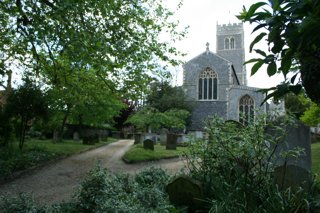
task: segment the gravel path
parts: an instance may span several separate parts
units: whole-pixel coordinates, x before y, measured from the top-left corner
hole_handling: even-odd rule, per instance
[[[0,195],[7,194],[10,196],[15,196],[21,192],[32,192],[36,202],[47,205],[63,201],[68,201],[71,197],[73,192],[87,172],[99,162],[102,166],[114,172],[127,172],[133,174],[144,168],[151,166],[158,166],[167,170],[172,173],[179,171],[185,163],[178,159],[168,159],[155,162],[150,162],[135,164],[126,164],[120,159],[123,155],[133,144],[133,140],[120,140],[114,143],[89,151],[66,158],[44,167],[36,170],[32,174],[28,174],[0,186]]]

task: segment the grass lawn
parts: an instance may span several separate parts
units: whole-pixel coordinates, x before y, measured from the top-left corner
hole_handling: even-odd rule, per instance
[[[177,157],[183,154],[188,148],[189,147],[179,147],[178,146],[176,150],[166,150],[165,146],[158,145],[158,144],[154,146],[154,151],[144,149],[142,144],[137,144],[133,146],[132,145],[131,149],[126,152],[123,157],[124,160],[129,163],[135,163],[145,161],[159,160],[164,158],[168,158]]]
[[[320,182],[320,175],[319,177],[320,173],[320,143],[319,141],[316,143],[312,143],[311,146],[312,165],[312,171],[314,174],[318,174],[317,181],[318,182]]]
[[[52,140],[47,140],[31,139],[25,142],[25,147],[23,148],[30,149],[37,147],[42,148],[51,153],[55,153],[56,155],[63,156],[70,155],[82,152],[90,149],[99,147],[116,141],[117,139],[112,138],[108,138],[108,140],[106,141],[100,141],[100,142],[93,145],[86,145],[82,144],[82,141],[65,140],[61,142],[57,143],[53,143]]]

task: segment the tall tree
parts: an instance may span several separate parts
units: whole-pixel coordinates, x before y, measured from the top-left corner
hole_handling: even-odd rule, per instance
[[[160,81],[156,80],[150,85],[150,89],[149,92],[146,97],[146,105],[150,107],[154,108],[160,111],[160,112],[164,112],[171,109],[182,109],[191,112],[192,108],[186,99],[186,96],[182,88],[183,87],[175,87],[171,86],[169,81]]]
[[[318,0],[265,0],[254,4],[248,9],[244,8],[238,18],[243,21],[258,24],[252,32],[261,32],[252,42],[250,46],[250,51],[254,50],[263,57],[252,59],[246,63],[255,63],[252,68],[251,75],[255,74],[263,64],[267,64],[267,72],[270,77],[279,71],[286,77],[289,72],[294,72],[292,77],[276,87],[270,88],[264,91],[267,92],[273,91],[266,97],[268,98],[275,97],[276,99],[285,94],[291,92],[298,94],[303,85],[308,96],[316,103],[320,104],[320,30],[320,1]],[[264,38],[269,48],[269,53],[258,49],[253,49],[255,44],[263,41]],[[296,81],[297,77],[301,77],[299,81]],[[277,63],[279,61],[282,63]]]
[[[47,110],[48,108],[46,99],[44,94],[41,89],[28,79],[27,78],[23,85],[19,86],[19,89],[13,90],[8,98],[6,106],[9,114],[13,117],[18,118],[20,123],[19,134],[19,147],[21,151],[24,144],[26,132],[28,127],[29,123],[32,123],[34,119],[45,118],[47,115]]]
[[[29,70],[41,76],[42,72],[50,70],[50,83],[55,84],[57,72],[65,67],[65,63],[73,68],[73,72],[80,68],[93,67],[96,75],[104,79],[112,80],[117,85],[133,88],[134,85],[145,83],[143,76],[147,76],[153,69],[159,60],[167,61],[173,64],[178,62],[171,57],[179,52],[167,42],[162,42],[159,38],[160,33],[165,31],[170,33],[172,40],[181,38],[185,33],[175,31],[176,24],[168,21],[172,13],[162,6],[162,1],[140,0],[125,1],[119,0],[104,0],[100,1],[90,0],[60,0],[56,1],[46,0],[5,0],[0,3],[0,13],[6,20],[1,22],[2,35],[7,36],[11,43],[6,44],[6,39],[1,40],[2,53],[25,70]],[[2,59],[1,64],[7,69],[11,69],[7,61]]]

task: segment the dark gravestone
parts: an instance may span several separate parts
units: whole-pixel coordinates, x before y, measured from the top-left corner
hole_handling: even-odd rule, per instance
[[[176,150],[177,144],[177,135],[175,134],[169,134],[171,133],[167,134],[167,138],[166,149],[169,150]]]
[[[270,148],[275,149],[275,157],[274,162],[276,166],[275,172],[274,174],[275,178],[275,182],[279,185],[279,187],[284,189],[290,187],[296,187],[300,186],[307,187],[311,182],[311,139],[310,128],[306,126],[296,119],[293,124],[285,127],[287,134],[284,138],[276,147],[273,146]],[[285,153],[289,153],[298,148],[305,150],[302,154],[297,157],[285,156]],[[274,137],[278,137],[282,135],[274,128],[270,128],[265,131]],[[280,122],[284,118],[279,118],[275,123]]]
[[[134,144],[138,144],[141,143],[141,135],[142,137],[141,133],[135,133],[134,136]]]
[[[83,144],[90,145],[94,145],[94,144],[99,142],[99,135],[97,134],[93,134],[95,135],[84,136],[83,139]]]
[[[187,176],[182,175],[178,177],[173,180],[167,185],[166,189],[169,195],[169,201],[177,205],[182,205],[189,206],[191,209],[196,210],[202,209],[204,205],[203,202],[205,199],[203,193],[203,189],[201,183]]]
[[[275,179],[275,183],[281,188],[279,189],[286,189],[290,187],[297,188],[297,187],[301,187],[305,189],[309,189],[311,180],[311,177],[310,172],[303,168],[295,165],[284,165],[276,168],[274,172]]]
[[[154,149],[154,141],[151,140],[151,139],[147,139],[143,141],[143,145],[144,149],[148,149],[153,151]]]

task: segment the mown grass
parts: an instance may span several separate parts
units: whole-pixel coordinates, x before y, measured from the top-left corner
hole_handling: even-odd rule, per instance
[[[12,177],[15,172],[27,169],[54,160],[67,156],[85,151],[105,145],[113,142],[118,139],[108,138],[108,141],[101,141],[93,145],[86,145],[82,144],[82,141],[65,140],[59,143],[55,143],[51,140],[30,139],[26,141],[22,151],[18,147],[18,142],[13,142],[8,148],[1,147],[0,154],[0,180],[5,180]]]
[[[133,146],[124,154],[123,158],[126,162],[130,163],[134,163],[146,161],[151,161],[163,159],[167,158],[171,158],[178,157],[184,153],[189,148],[187,147],[179,147],[178,146],[176,150],[166,150],[165,146],[158,145],[158,144],[154,146],[154,151],[150,150],[144,149],[142,144],[137,144]]]
[[[320,182],[320,151],[320,141],[311,144],[311,149],[312,165],[312,172],[317,175],[316,181],[319,182]]]
[[[51,153],[55,153],[57,155],[62,156],[76,154],[90,149],[99,147],[113,142],[117,140],[117,139],[112,138],[108,138],[108,140],[103,140],[98,143],[96,143],[93,145],[86,145],[82,144],[82,141],[64,140],[61,142],[53,143],[53,141],[51,140],[46,140],[32,139],[26,142],[25,146],[27,146],[23,148],[29,149],[35,147],[43,148],[47,151]]]

